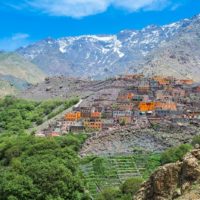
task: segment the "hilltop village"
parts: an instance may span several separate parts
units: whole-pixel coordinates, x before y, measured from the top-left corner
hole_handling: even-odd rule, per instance
[[[147,78],[139,74],[135,74],[131,75],[127,75],[116,77],[116,81],[123,81],[129,84],[112,89],[116,91],[115,95],[109,90],[102,90],[104,91],[92,97],[89,101],[88,98],[83,99],[60,119],[52,124],[49,124],[49,127],[35,134],[38,136],[58,136],[72,132],[76,133],[81,132],[89,132],[87,133],[113,130],[132,125],[134,127],[143,127],[150,126],[154,128],[161,126],[162,128],[172,126],[182,127],[192,124],[198,127],[200,126],[200,85],[194,82],[190,79],[176,79],[172,77],[167,77],[155,76],[151,78]]]

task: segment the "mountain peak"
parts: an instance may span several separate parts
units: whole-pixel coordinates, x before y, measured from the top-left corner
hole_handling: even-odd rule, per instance
[[[91,77],[94,79],[100,79],[124,73],[131,66],[135,66],[133,70],[135,72],[140,70],[138,66],[145,63],[153,53],[159,49],[165,44],[177,37],[176,42],[178,42],[180,34],[188,33],[188,26],[191,30],[191,24],[196,23],[195,17],[191,19],[187,19],[172,23],[164,26],[150,25],[138,31],[132,30],[124,30],[115,35],[86,35],[71,37],[65,37],[54,40],[54,39],[49,38],[44,41],[39,42],[22,49],[16,51],[32,62],[36,64],[49,75],[55,75],[78,76]],[[173,57],[175,56],[171,55],[169,56]]]

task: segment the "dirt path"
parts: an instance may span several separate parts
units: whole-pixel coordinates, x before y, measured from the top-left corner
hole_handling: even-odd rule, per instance
[[[43,130],[48,128],[50,124],[52,124],[59,120],[63,118],[65,114],[72,111],[73,107],[76,107],[80,105],[80,103],[84,100],[80,99],[78,103],[71,107],[65,110],[54,117],[46,121],[42,124],[36,127],[34,127],[30,129],[29,128],[29,133],[32,133],[34,130],[36,134],[41,132]]]

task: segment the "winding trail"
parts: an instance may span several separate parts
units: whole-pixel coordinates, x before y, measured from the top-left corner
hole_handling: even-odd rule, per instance
[[[46,121],[40,125],[32,128],[27,131],[30,133],[32,133],[34,130],[36,134],[40,133],[43,130],[48,128],[50,124],[52,124],[59,120],[63,118],[65,114],[72,111],[73,107],[77,107],[81,104],[83,100],[81,98],[78,103],[67,109],[63,111],[54,117]]]

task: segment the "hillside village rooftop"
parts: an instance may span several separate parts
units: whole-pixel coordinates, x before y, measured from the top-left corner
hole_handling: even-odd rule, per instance
[[[93,99],[93,103],[82,107],[82,103],[76,107],[74,107],[72,112],[66,114],[61,121],[44,131],[45,135],[57,136],[63,134],[65,134],[71,131],[78,132],[86,131],[89,132],[112,129],[113,127],[124,126],[133,124],[137,121],[141,121],[144,117],[158,124],[162,122],[165,118],[169,122],[177,125],[181,118],[182,119],[190,121],[195,119],[200,125],[200,86],[189,79],[179,80],[172,77],[165,77],[157,76],[150,78],[146,78],[141,75],[131,75],[120,76],[119,79],[129,81],[129,87],[123,86],[116,97],[116,99],[107,101],[108,95],[104,93],[97,95],[96,99]]]

